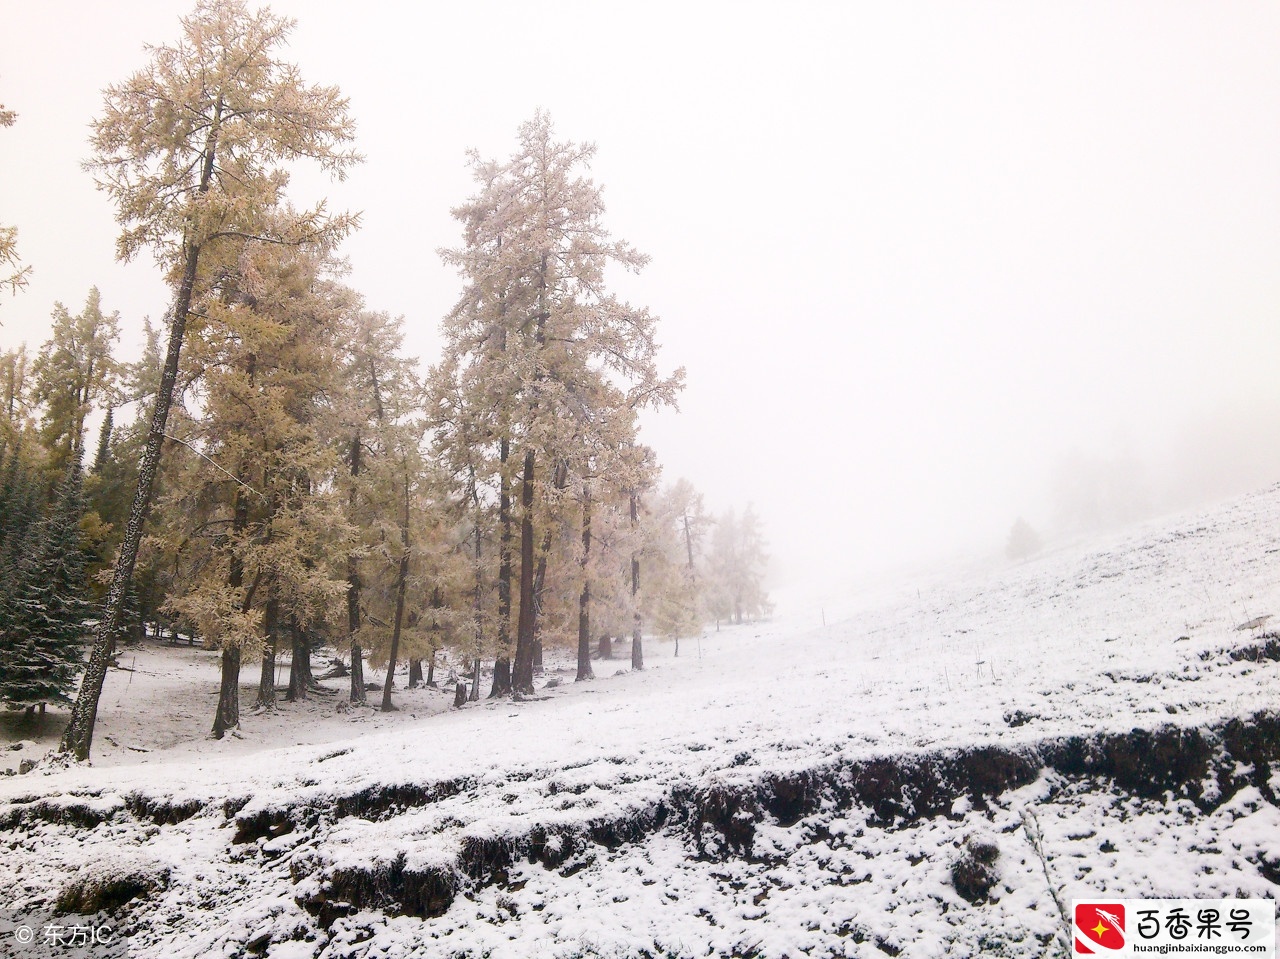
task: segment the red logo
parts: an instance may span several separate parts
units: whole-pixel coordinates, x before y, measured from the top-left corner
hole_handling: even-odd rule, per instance
[[[1087,904],[1081,903],[1076,905],[1074,919],[1074,951],[1079,954],[1105,953],[1123,948],[1126,942],[1125,927],[1125,907],[1118,903]]]

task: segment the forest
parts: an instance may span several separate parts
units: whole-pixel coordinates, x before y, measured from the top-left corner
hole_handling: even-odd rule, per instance
[[[592,679],[592,661],[624,639],[633,670],[643,669],[645,635],[675,640],[697,634],[705,624],[765,617],[767,552],[761,519],[749,504],[714,515],[693,482],[663,477],[659,456],[639,435],[640,411],[677,405],[685,371],[662,372],[656,315],[611,293],[610,276],[643,270],[647,257],[608,231],[601,187],[589,177],[594,146],[560,139],[545,110],[521,125],[507,159],[468,155],[475,190],[454,208],[458,242],[438,255],[459,277],[456,304],[446,317],[403,317],[370,310],[346,280],[342,241],[360,227],[361,215],[293,203],[290,174],[310,166],[341,180],[360,160],[349,102],[337,87],[307,83],[282,54],[293,22],[235,0],[200,0],[173,43],[148,48],[146,66],[105,91],[84,168],[115,209],[120,260],[153,257],[170,288],[172,306],[159,322],[146,321],[146,347],[136,359],[119,353],[122,317],[110,309],[110,291],[88,290],[82,309],[54,303],[46,342],[0,352],[0,636],[0,699],[11,709],[72,708],[60,752],[87,760],[104,677],[121,648],[146,636],[197,642],[220,652],[221,683],[210,735],[219,738],[238,727],[242,708],[267,709],[320,692],[312,661],[327,652],[352,702],[392,711],[397,666],[409,684],[432,683],[443,662],[458,676],[456,703],[532,693],[547,648],[576,651],[577,681]],[[20,224],[0,226],[0,271],[15,292],[35,267],[22,261]],[[444,346],[438,358],[409,357],[401,346],[406,323],[438,323]],[[240,702],[243,675],[260,677],[252,703]],[[277,689],[277,660],[289,662],[288,687]],[[366,662],[387,678],[366,682]],[[0,108],[6,127],[22,118]]]

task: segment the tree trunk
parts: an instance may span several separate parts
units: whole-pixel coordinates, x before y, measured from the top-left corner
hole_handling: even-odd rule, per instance
[[[534,605],[533,641],[532,646],[532,674],[541,674],[543,670],[543,651],[541,635],[544,590],[549,553],[552,543],[552,534],[551,525],[547,524],[540,543],[533,587]],[[553,486],[558,491],[563,491],[567,485],[568,475],[568,462],[562,458],[557,460],[553,473]]]
[[[436,657],[440,640],[440,622],[441,612],[445,605],[441,586],[437,585],[433,588],[430,605],[432,612],[432,620],[429,629],[431,636],[426,685],[430,687],[436,687],[435,674]],[[418,660],[418,680],[422,681],[421,660]],[[412,680],[412,663],[411,665],[411,682]]]
[[[499,656],[495,661],[493,680],[488,699],[509,694],[512,688],[510,659],[506,656]]]
[[[407,474],[404,478],[404,494],[403,511],[400,526],[402,551],[397,573],[396,590],[396,603],[392,637],[388,666],[387,679],[384,685],[381,711],[392,711],[396,709],[391,700],[392,679],[399,649],[405,606],[410,553],[409,526],[409,480]]]
[[[453,705],[455,709],[463,707],[467,703],[468,694],[467,685],[460,681],[455,688],[455,697]]]
[[[409,666],[409,673],[408,688],[413,689],[423,684],[422,661],[420,658],[410,659]],[[432,671],[435,665],[432,664]]]
[[[359,643],[353,641],[351,647],[351,665],[350,702],[363,704],[367,702],[365,688],[365,682],[363,670],[363,650]]]
[[[511,690],[509,657],[511,652],[510,629],[512,602],[512,553],[511,549],[512,529],[510,484],[508,476],[509,442],[508,437],[503,437],[500,442],[499,550],[498,589],[497,661],[506,664],[502,670],[503,682],[499,686],[499,670],[496,664],[494,684],[489,697],[508,694]]]
[[[175,390],[181,351],[202,248],[198,243],[185,244],[183,269],[171,315],[171,325],[165,360],[148,431],[147,443],[139,465],[138,482],[116,561],[104,608],[97,627],[88,665],[59,748],[60,753],[71,753],[77,761],[87,761],[90,754],[98,706],[110,657],[112,642],[122,622],[126,596],[131,585],[144,525],[149,514],[165,435],[165,430]],[[219,99],[207,137],[198,192],[207,194],[213,175],[217,151],[222,103]]]
[[[273,709],[276,704],[275,675],[276,667],[276,652],[278,629],[278,600],[273,598],[267,601],[264,613],[264,624],[265,638],[262,655],[260,679],[257,700],[254,708],[263,709]]]
[[[480,518],[478,514],[476,518],[474,555],[475,561],[475,576],[473,601],[474,638],[475,642],[474,657],[474,674],[470,692],[470,701],[478,701],[481,667],[483,636],[483,587],[482,544]],[[475,488],[473,484],[472,489],[473,498]]]
[[[597,658],[604,660],[610,660],[613,658],[612,645],[612,639],[608,634],[600,636],[599,641]]]
[[[515,656],[512,673],[513,693],[531,695],[533,691],[533,648],[536,614],[534,587],[534,546],[533,507],[535,472],[535,452],[528,448],[524,456],[521,490],[521,542],[520,599]]]
[[[690,581],[690,598],[693,620],[700,634],[701,628],[700,614],[697,609],[699,604],[698,599],[697,580],[688,511],[687,507],[682,512],[683,520],[683,528],[687,553],[687,568]],[[675,658],[679,656],[679,634],[677,633],[675,640]]]
[[[200,255],[200,246],[189,246],[187,250],[182,277],[172,312],[172,320],[165,361],[148,432],[147,444],[140,462],[137,487],[117,556],[112,579],[100,620],[96,628],[94,642],[88,665],[59,748],[61,753],[70,753],[78,762],[89,759],[99,702],[114,639],[123,620],[125,598],[131,585],[144,525],[149,514],[179,367],[179,361]],[[208,179],[203,179],[200,190],[207,190]],[[211,169],[212,154],[206,167]]]
[[[212,734],[214,738],[221,739],[225,731],[238,725],[239,711],[238,680],[241,662],[239,646],[234,650],[234,665],[229,662],[229,651],[225,646],[222,655],[222,681]],[[243,587],[244,567],[242,558],[236,551],[234,542],[245,529],[248,523],[248,504],[238,485],[233,496],[232,545],[227,583],[234,593]],[[241,601],[242,610],[249,610],[258,581],[256,578],[254,586]],[[255,358],[251,352],[247,361],[249,379],[253,377]],[[234,669],[234,674],[229,677],[230,669]]]
[[[582,545],[582,554],[580,560],[580,573],[582,585],[579,601],[577,664],[576,682],[593,678],[590,653],[590,604],[591,598],[589,564],[591,541],[591,502],[589,492],[584,492],[581,541]]]
[[[290,702],[305,700],[313,682],[310,671],[310,653],[308,636],[291,617],[289,627],[292,650],[289,684],[285,699]]]
[[[347,558],[347,622],[351,664],[350,671],[350,702],[355,703],[367,703],[363,667],[363,651],[359,641],[361,589],[357,557],[350,553]],[[361,470],[361,440],[358,433],[353,440],[350,454],[353,483],[349,499],[349,507],[353,516],[356,496],[354,480]]]
[[[241,659],[239,647],[223,647],[221,659],[221,681],[218,705],[211,736],[216,739],[221,739],[227,731],[236,728],[239,722],[239,678]]]
[[[631,655],[632,670],[643,670],[642,631],[642,618],[639,605],[640,565],[638,550],[633,550],[631,561],[631,591],[633,607],[633,635]],[[630,512],[631,526],[634,533],[638,525],[638,495],[633,492],[630,497]]]

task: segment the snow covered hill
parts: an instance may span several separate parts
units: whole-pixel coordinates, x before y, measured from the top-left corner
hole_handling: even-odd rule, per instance
[[[147,763],[32,773],[0,780],[0,818],[9,850],[0,866],[0,896],[15,909],[2,922],[105,907],[137,956],[879,956],[1054,955],[1064,951],[1063,905],[1075,896],[1277,897],[1280,870],[1280,644],[1255,621],[1280,608],[1280,486],[1204,512],[1043,555],[1015,566],[916,581],[880,595],[849,597],[849,618],[822,627],[816,608],[796,609],[767,624],[726,628],[680,647],[652,643],[645,671],[545,689],[533,701],[480,703],[346,741],[247,753],[233,742]]]

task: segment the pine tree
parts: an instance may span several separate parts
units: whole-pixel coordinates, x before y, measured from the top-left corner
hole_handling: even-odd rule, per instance
[[[33,539],[31,557],[15,571],[17,587],[2,617],[3,638],[0,642],[0,698],[13,707],[55,703],[70,704],[69,693],[74,686],[81,666],[85,619],[91,608],[83,599],[85,558],[81,548],[79,525],[85,511],[79,460],[75,457],[66,469],[47,519],[40,524]]]

